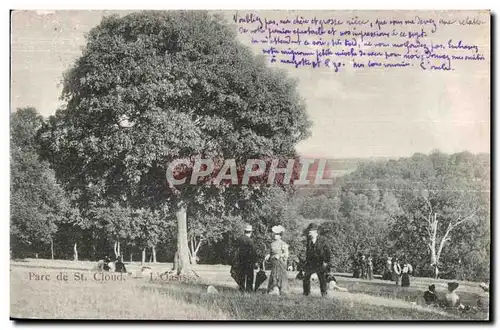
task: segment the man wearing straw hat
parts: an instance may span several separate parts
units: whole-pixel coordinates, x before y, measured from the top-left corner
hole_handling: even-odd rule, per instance
[[[231,274],[237,283],[241,292],[253,292],[254,271],[254,267],[256,263],[256,251],[251,237],[253,230],[252,225],[246,225],[244,229],[244,235],[238,238],[237,243],[237,249],[233,263],[233,266],[231,270]]]

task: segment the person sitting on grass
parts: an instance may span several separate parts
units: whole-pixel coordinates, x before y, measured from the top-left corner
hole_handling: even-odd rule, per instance
[[[424,292],[424,299],[427,305],[432,305],[437,304],[438,298],[437,300],[437,295],[435,289],[435,285],[433,284],[429,286],[427,291]]]
[[[459,307],[460,303],[459,304],[460,298],[458,295],[455,291],[458,288],[459,284],[455,282],[449,282],[448,285],[448,292],[445,297],[446,305],[448,307]]]
[[[122,256],[118,256],[116,261],[115,264],[115,272],[126,273],[127,271],[124,263],[123,262],[123,258]]]
[[[110,259],[107,255],[105,258],[98,261],[97,268],[100,271],[110,271],[109,263],[110,261]]]

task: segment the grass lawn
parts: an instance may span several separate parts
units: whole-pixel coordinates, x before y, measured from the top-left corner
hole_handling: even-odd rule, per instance
[[[328,299],[320,296],[318,283],[313,281],[311,297],[302,296],[302,282],[294,279],[294,274],[290,273],[290,294],[286,296],[270,296],[265,294],[266,281],[257,293],[242,295],[236,289],[236,285],[229,275],[229,266],[215,265],[197,265],[193,268],[201,277],[194,281],[177,281],[170,278],[140,277],[126,275],[121,279],[111,279],[104,281],[91,270],[95,263],[45,260],[27,260],[26,262],[11,262],[11,318],[101,319],[222,320],[448,320],[484,320],[487,316],[487,310],[464,314],[454,311],[426,307],[421,300],[422,294],[430,283],[435,283],[439,293],[444,291],[447,282],[428,279],[413,279],[411,288],[403,288],[382,280],[365,281],[338,275],[339,285],[348,288],[348,292],[330,292]],[[482,293],[477,283],[462,282],[457,292],[463,299],[475,303]],[[153,273],[165,271],[172,266],[167,264],[151,265]],[[128,270],[134,274],[138,273],[139,264],[127,264]],[[219,290],[218,294],[207,294],[207,285],[213,285]],[[66,282],[56,278],[61,272],[69,277]],[[50,275],[49,279],[41,279],[41,275]]]

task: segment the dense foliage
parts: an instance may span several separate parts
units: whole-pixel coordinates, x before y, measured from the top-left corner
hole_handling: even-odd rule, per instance
[[[66,104],[46,121],[31,108],[19,109],[11,117],[11,249],[14,257],[34,256],[95,260],[106,255],[120,254],[134,260],[173,261],[176,249],[185,257],[188,250],[191,262],[226,263],[231,260],[234,239],[240,234],[244,223],[253,224],[259,253],[265,256],[271,237],[270,230],[273,225],[282,224],[294,259],[304,252],[304,228],[312,221],[320,222],[322,234],[328,237],[336,260],[337,271],[351,272],[352,257],[359,253],[372,254],[378,272],[386,255],[409,259],[419,275],[482,279],[489,277],[490,239],[490,155],[475,155],[465,152],[449,155],[438,152],[393,160],[361,162],[353,172],[337,179],[332,187],[295,189],[263,185],[186,185],[182,187],[169,185],[165,176],[168,164],[174,159],[202,157],[221,160],[232,159],[244,162],[248,159],[296,158],[295,145],[308,136],[310,123],[294,82],[282,72],[269,68],[264,61],[238,42],[234,33],[219,18],[200,12],[142,12],[123,17],[109,16],[90,32],[82,55],[64,77],[62,98]]]

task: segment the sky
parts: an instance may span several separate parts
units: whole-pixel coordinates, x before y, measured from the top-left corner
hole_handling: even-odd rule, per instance
[[[490,29],[488,25],[477,27],[460,27],[441,30],[438,39],[463,38],[480,45],[486,61],[463,62],[452,72],[431,72],[418,69],[376,70],[346,70],[336,73],[329,69],[295,68],[283,65],[290,76],[297,79],[299,92],[306,103],[308,114],[313,123],[311,137],[298,145],[297,149],[303,156],[328,158],[375,157],[405,157],[417,152],[427,153],[435,149],[450,153],[466,150],[476,153],[490,151],[490,66],[489,59]],[[11,112],[20,107],[33,106],[44,116],[50,116],[60,106],[61,80],[63,72],[71,67],[85,43],[85,34],[100,22],[102,17],[114,13],[109,11],[15,11],[11,18]],[[298,14],[312,15],[306,12],[252,12],[258,15],[274,18],[293,17]],[[318,16],[347,18],[353,16],[353,12],[315,12]],[[432,13],[433,17],[471,17],[476,13]],[[262,49],[250,43],[249,36],[243,34],[238,37],[258,55]],[[374,18],[381,13],[362,13],[365,17]],[[230,23],[234,12],[223,12]],[[398,13],[403,16],[413,17],[416,13]],[[239,11],[240,16],[247,12]],[[488,16],[482,16],[488,22]]]

